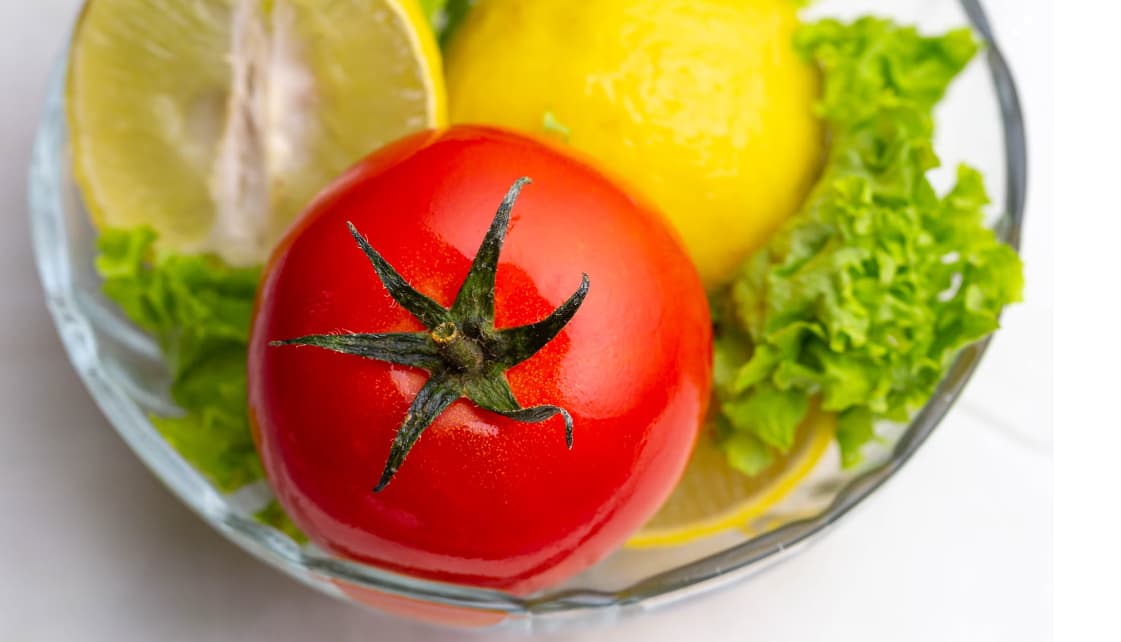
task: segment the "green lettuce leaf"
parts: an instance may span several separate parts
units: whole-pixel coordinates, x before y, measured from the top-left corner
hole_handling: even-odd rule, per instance
[[[725,437],[720,443],[725,455],[732,466],[746,475],[756,475],[770,467],[775,458],[775,450],[759,439],[750,431],[733,431],[725,433]]]
[[[766,246],[744,264],[730,291],[730,309],[715,314],[721,335],[746,334],[749,359],[719,336],[716,343],[717,364],[739,363],[737,370],[716,380],[720,410],[731,430],[724,447],[730,462],[750,474],[760,459],[737,434],[744,433],[781,452],[788,449],[813,397],[819,397],[823,409],[838,413],[838,440],[845,466],[859,463],[861,448],[875,437],[873,423],[880,419],[904,421],[929,399],[959,349],[995,331],[1002,307],[1021,298],[1022,268],[1018,255],[984,226],[982,209],[988,202],[981,176],[968,166],[959,167],[955,187],[939,197],[926,176],[939,163],[933,149],[933,109],[950,83],[978,50],[971,33],[962,29],[932,38],[880,18],[863,18],[849,24],[827,19],[802,28],[796,38],[797,50],[822,68],[824,87],[818,111],[831,130],[830,154],[822,176],[803,207]]]
[[[254,298],[260,269],[231,269],[212,257],[159,253],[154,250],[155,233],[146,227],[130,230],[104,230],[99,237],[96,268],[104,280],[103,290],[137,326],[157,337],[172,379],[171,396],[183,412],[181,416],[167,417],[152,416],[153,423],[170,444],[188,461],[223,491],[235,490],[262,477],[262,470],[250,433],[246,396],[246,353]]]
[[[307,535],[300,530],[275,499],[269,502],[266,506],[254,514],[255,519],[260,522],[276,529],[292,538],[297,544],[302,545],[309,541]]]
[[[477,0],[420,0],[420,6],[437,36],[441,47],[446,46],[449,38],[466,16]]]

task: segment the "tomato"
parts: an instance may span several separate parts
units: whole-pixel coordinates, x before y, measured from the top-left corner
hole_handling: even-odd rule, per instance
[[[249,353],[249,401],[258,449],[279,502],[315,543],[340,555],[416,576],[525,594],[565,580],[610,553],[656,511],[683,472],[709,398],[711,367],[711,323],[703,287],[682,246],[657,213],[584,162],[559,149],[501,130],[461,127],[411,136],[370,155],[318,198],[274,251],[259,292]]]

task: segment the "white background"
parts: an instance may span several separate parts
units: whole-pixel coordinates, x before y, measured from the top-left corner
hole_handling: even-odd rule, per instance
[[[45,309],[31,258],[26,220],[25,175],[34,124],[44,93],[46,75],[80,0],[0,1],[0,196],[4,223],[0,240],[0,642],[161,640],[165,641],[456,640],[459,634],[383,618],[311,592],[234,548],[173,499],[116,437],[69,367]],[[828,639],[840,642],[1051,640],[1052,546],[1052,175],[1052,44],[1050,3],[1042,0],[989,0],[989,10],[1017,77],[1026,106],[1032,163],[1024,256],[1027,264],[1027,302],[1012,309],[966,395],[911,464],[816,547],[748,583],[683,606],[607,629],[550,639],[575,641],[752,640],[775,642]]]

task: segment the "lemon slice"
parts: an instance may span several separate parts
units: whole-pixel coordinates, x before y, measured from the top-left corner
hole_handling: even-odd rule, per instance
[[[447,117],[438,45],[415,0],[190,0],[92,0],[86,7],[74,37],[68,84],[68,116],[76,176],[96,227],[149,225],[159,233],[162,247],[185,252],[213,252],[235,266],[262,262],[287,225],[322,187],[370,151],[408,133],[442,125]]]
[[[758,475],[748,477],[730,467],[724,454],[712,439],[702,435],[687,466],[685,473],[668,500],[643,528],[626,543],[629,548],[648,548],[678,545],[734,528],[743,527],[779,502],[812,472],[832,441],[835,430],[835,416],[814,409],[799,428],[794,445],[787,454],[777,457],[772,465]]]

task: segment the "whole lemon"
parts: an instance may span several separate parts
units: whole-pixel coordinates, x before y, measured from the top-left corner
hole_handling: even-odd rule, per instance
[[[815,178],[823,152],[823,129],[812,109],[819,91],[817,72],[793,50],[793,35],[798,23],[794,0],[480,0],[450,41],[446,61],[450,117],[453,122],[489,124],[557,136],[597,159],[601,166],[659,206],[681,235],[705,282],[712,287],[730,279],[746,255],[761,246],[801,201]]]

